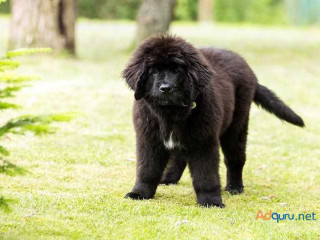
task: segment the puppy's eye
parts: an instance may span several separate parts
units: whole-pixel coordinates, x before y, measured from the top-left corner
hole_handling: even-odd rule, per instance
[[[180,70],[179,72],[179,69],[173,69],[172,72],[174,74],[179,74]]]

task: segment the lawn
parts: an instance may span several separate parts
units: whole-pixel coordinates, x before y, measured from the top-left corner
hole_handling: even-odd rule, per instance
[[[22,136],[12,135],[2,143],[13,152],[7,160],[15,165],[0,174],[0,196],[3,196],[0,212],[0,239],[215,239],[320,239],[320,233],[320,82],[320,28],[287,28],[248,26],[174,24],[171,30],[199,47],[213,45],[234,50],[245,57],[256,73],[261,83],[272,89],[305,119],[306,128],[302,129],[284,123],[254,106],[251,113],[247,161],[244,172],[245,194],[233,196],[223,190],[222,198],[227,207],[223,209],[212,208],[208,209],[197,206],[189,174],[185,172],[178,186],[159,186],[155,199],[144,201],[133,201],[123,198],[135,182],[135,141],[131,113],[133,95],[124,84],[120,74],[129,58],[135,31],[134,24],[129,22],[107,22],[80,20],[77,27],[77,58],[57,57],[33,57],[23,60],[24,65],[20,70],[29,73],[43,75],[43,80],[34,82],[32,87],[24,89],[13,101],[24,105],[23,109],[2,112],[0,123],[11,117],[28,113],[39,114],[73,112],[79,116],[69,123],[56,123],[57,130],[55,134],[36,136],[29,134]],[[269,211],[280,213],[300,214],[315,213],[315,221],[297,221],[254,220],[259,210],[265,213]],[[0,20],[0,54],[4,55],[7,39],[8,19],[3,16]],[[220,171],[223,186],[225,184],[225,167],[222,160]]]

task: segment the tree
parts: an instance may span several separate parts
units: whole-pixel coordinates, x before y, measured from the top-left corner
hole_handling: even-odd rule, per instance
[[[173,17],[174,8],[176,4],[176,0],[143,0],[142,4],[139,10],[137,19],[138,25],[136,39],[137,45],[147,38],[155,34],[160,33],[164,33],[168,31],[171,21]]]
[[[198,0],[198,20],[201,22],[211,22],[213,19],[213,10],[214,0]]]
[[[10,31],[9,48],[14,49],[24,47],[49,47],[56,51],[67,50],[73,54],[75,51],[75,30],[76,8],[76,0],[16,0],[11,0],[11,22]]]

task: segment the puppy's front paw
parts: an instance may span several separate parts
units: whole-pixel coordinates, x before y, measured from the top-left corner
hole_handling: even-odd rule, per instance
[[[203,203],[199,203],[200,205],[207,208],[216,207],[221,208],[225,208],[225,204],[221,203],[223,202],[219,203],[209,202],[205,202]]]
[[[140,200],[147,199],[146,197],[142,196],[137,193],[131,192],[130,192],[126,194],[125,198],[129,198],[135,200]]]
[[[226,186],[225,189],[227,191],[232,195],[236,195],[240,194],[244,192],[244,187],[243,185],[239,186],[234,186],[230,184]]]
[[[225,208],[225,206],[222,202],[221,196],[213,196],[209,194],[199,194],[199,195],[197,200],[199,205],[209,208],[210,207],[214,207]]]

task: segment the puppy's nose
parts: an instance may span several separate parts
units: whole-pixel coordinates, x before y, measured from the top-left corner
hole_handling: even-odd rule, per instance
[[[168,84],[161,84],[160,88],[159,89],[162,93],[166,93],[174,91],[173,90],[173,88]]]

